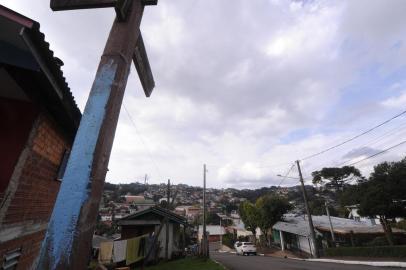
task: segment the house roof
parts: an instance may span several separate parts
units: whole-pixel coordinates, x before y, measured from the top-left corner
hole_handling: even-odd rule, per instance
[[[81,113],[75,101],[61,69],[63,62],[58,58],[54,56],[54,52],[50,48],[49,43],[45,41],[45,35],[41,32],[39,23],[1,5],[0,6],[0,67],[4,68],[8,74],[16,81],[19,86],[31,100],[34,100],[43,105],[61,124],[61,126],[73,135],[75,134],[81,118]]]
[[[219,225],[207,225],[206,227],[206,231],[209,232],[209,235],[224,235],[225,233],[225,231],[223,227]],[[199,225],[199,234],[202,234],[203,230],[203,226],[201,225]]]
[[[126,216],[119,220],[118,221],[119,226],[120,225],[124,225],[128,223],[125,221],[136,220],[140,220],[147,217],[148,216],[152,215],[157,216],[159,220],[164,219],[162,218],[167,218],[172,222],[187,225],[187,220],[183,217],[174,213],[171,211],[164,208],[157,206],[155,206],[150,208],[140,211],[134,213]]]
[[[383,233],[383,228],[379,225],[371,225],[365,222],[355,221],[355,220],[336,217],[331,217],[333,228],[335,233],[342,234],[347,234],[352,232],[356,234],[370,234]],[[304,216],[285,216],[283,221],[279,221],[272,227],[273,229],[299,235],[308,237],[310,233],[308,222],[307,218],[304,218]],[[316,230],[323,231],[330,231],[330,226],[328,216],[323,215],[321,216],[312,216],[314,226]],[[394,230],[395,233],[400,233],[405,232],[401,230],[395,229]]]
[[[153,200],[147,199],[140,201],[136,201],[132,204],[137,205],[154,205],[156,204]]]

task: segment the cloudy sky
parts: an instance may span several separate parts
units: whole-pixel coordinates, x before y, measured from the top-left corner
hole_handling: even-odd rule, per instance
[[[157,86],[150,99],[144,96],[134,68],[130,76],[124,100],[126,110],[122,107],[106,181],[120,183],[142,180],[147,173],[150,183],[160,183],[169,178],[175,183],[200,185],[202,181],[203,162],[208,166],[208,187],[250,188],[280,184],[280,179],[275,175],[286,173],[293,161],[330,147],[398,114],[406,109],[406,15],[406,0],[311,1],[263,0],[159,0],[158,6],[146,7],[141,28]],[[56,55],[65,62],[63,70],[81,110],[83,110],[108,33],[115,15],[112,9],[54,12],[49,9],[49,1],[0,0],[0,3],[38,21]],[[322,167],[349,164],[401,142],[406,136],[406,118],[401,117],[358,139],[302,163],[305,176]],[[405,154],[406,144],[383,155],[357,164],[364,174],[368,174],[376,163],[385,160],[397,160]],[[295,185],[297,180],[287,179],[281,185]],[[290,175],[297,176],[295,168]]]

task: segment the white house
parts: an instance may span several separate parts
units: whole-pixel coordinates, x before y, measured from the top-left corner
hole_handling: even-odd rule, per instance
[[[303,251],[308,254],[314,254],[314,247],[310,237],[310,231],[307,217],[303,216],[299,216],[285,215],[283,221],[279,221],[272,227],[273,231],[272,233],[274,242],[280,244],[282,250],[287,249]],[[371,223],[367,221],[357,221],[350,219],[331,217],[332,226],[336,241],[337,243],[356,246],[357,241],[367,242],[371,241],[378,236],[384,236],[384,232],[381,225],[371,225]],[[312,216],[316,237],[325,241],[331,241],[332,238],[330,225],[328,216],[322,215],[324,216]],[[393,228],[393,233],[405,238],[405,231]]]

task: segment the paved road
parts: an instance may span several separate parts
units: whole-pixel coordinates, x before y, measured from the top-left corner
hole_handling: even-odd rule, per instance
[[[350,265],[331,263],[313,262],[279,258],[259,256],[238,256],[234,254],[213,252],[210,255],[212,259],[213,259],[221,263],[225,266],[230,270],[319,270],[364,270],[368,269],[375,270],[383,270],[394,269],[396,268],[380,267],[368,266],[354,265]]]

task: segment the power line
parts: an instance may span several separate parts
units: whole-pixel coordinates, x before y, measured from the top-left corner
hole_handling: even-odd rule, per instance
[[[398,126],[395,128],[372,140],[368,143],[360,147],[363,148],[367,148],[359,154],[367,154],[368,148],[367,147],[370,147],[383,140],[393,135],[404,131],[402,130],[406,125],[406,124],[401,124],[403,125]],[[339,167],[345,164],[350,162],[357,158],[351,158],[347,160],[336,165],[335,166]],[[401,127],[403,128],[398,128]]]
[[[327,152],[331,150],[341,146],[358,138],[366,134],[371,132],[376,129],[384,125],[401,116],[405,114],[406,114],[406,110],[402,112],[379,124],[363,132],[344,141],[340,143],[328,148],[316,153],[312,154],[301,159],[302,161],[305,160],[309,159]]]
[[[157,172],[160,178],[163,179],[159,169],[154,159],[153,160],[152,154],[149,148],[143,138],[139,132],[131,115],[127,109],[124,102],[123,101],[123,106],[127,114],[127,115],[135,130],[137,135],[139,138],[141,142],[147,150],[148,154],[149,157]]]
[[[295,166],[295,164],[293,163],[287,172],[283,177],[278,186],[279,187],[280,187],[283,181],[286,180],[286,179],[289,175],[292,170]]]
[[[362,159],[358,161],[352,163],[347,166],[352,166],[361,162],[377,156],[389,151],[406,143],[406,140],[403,141],[397,144],[383,150],[379,152]]]

